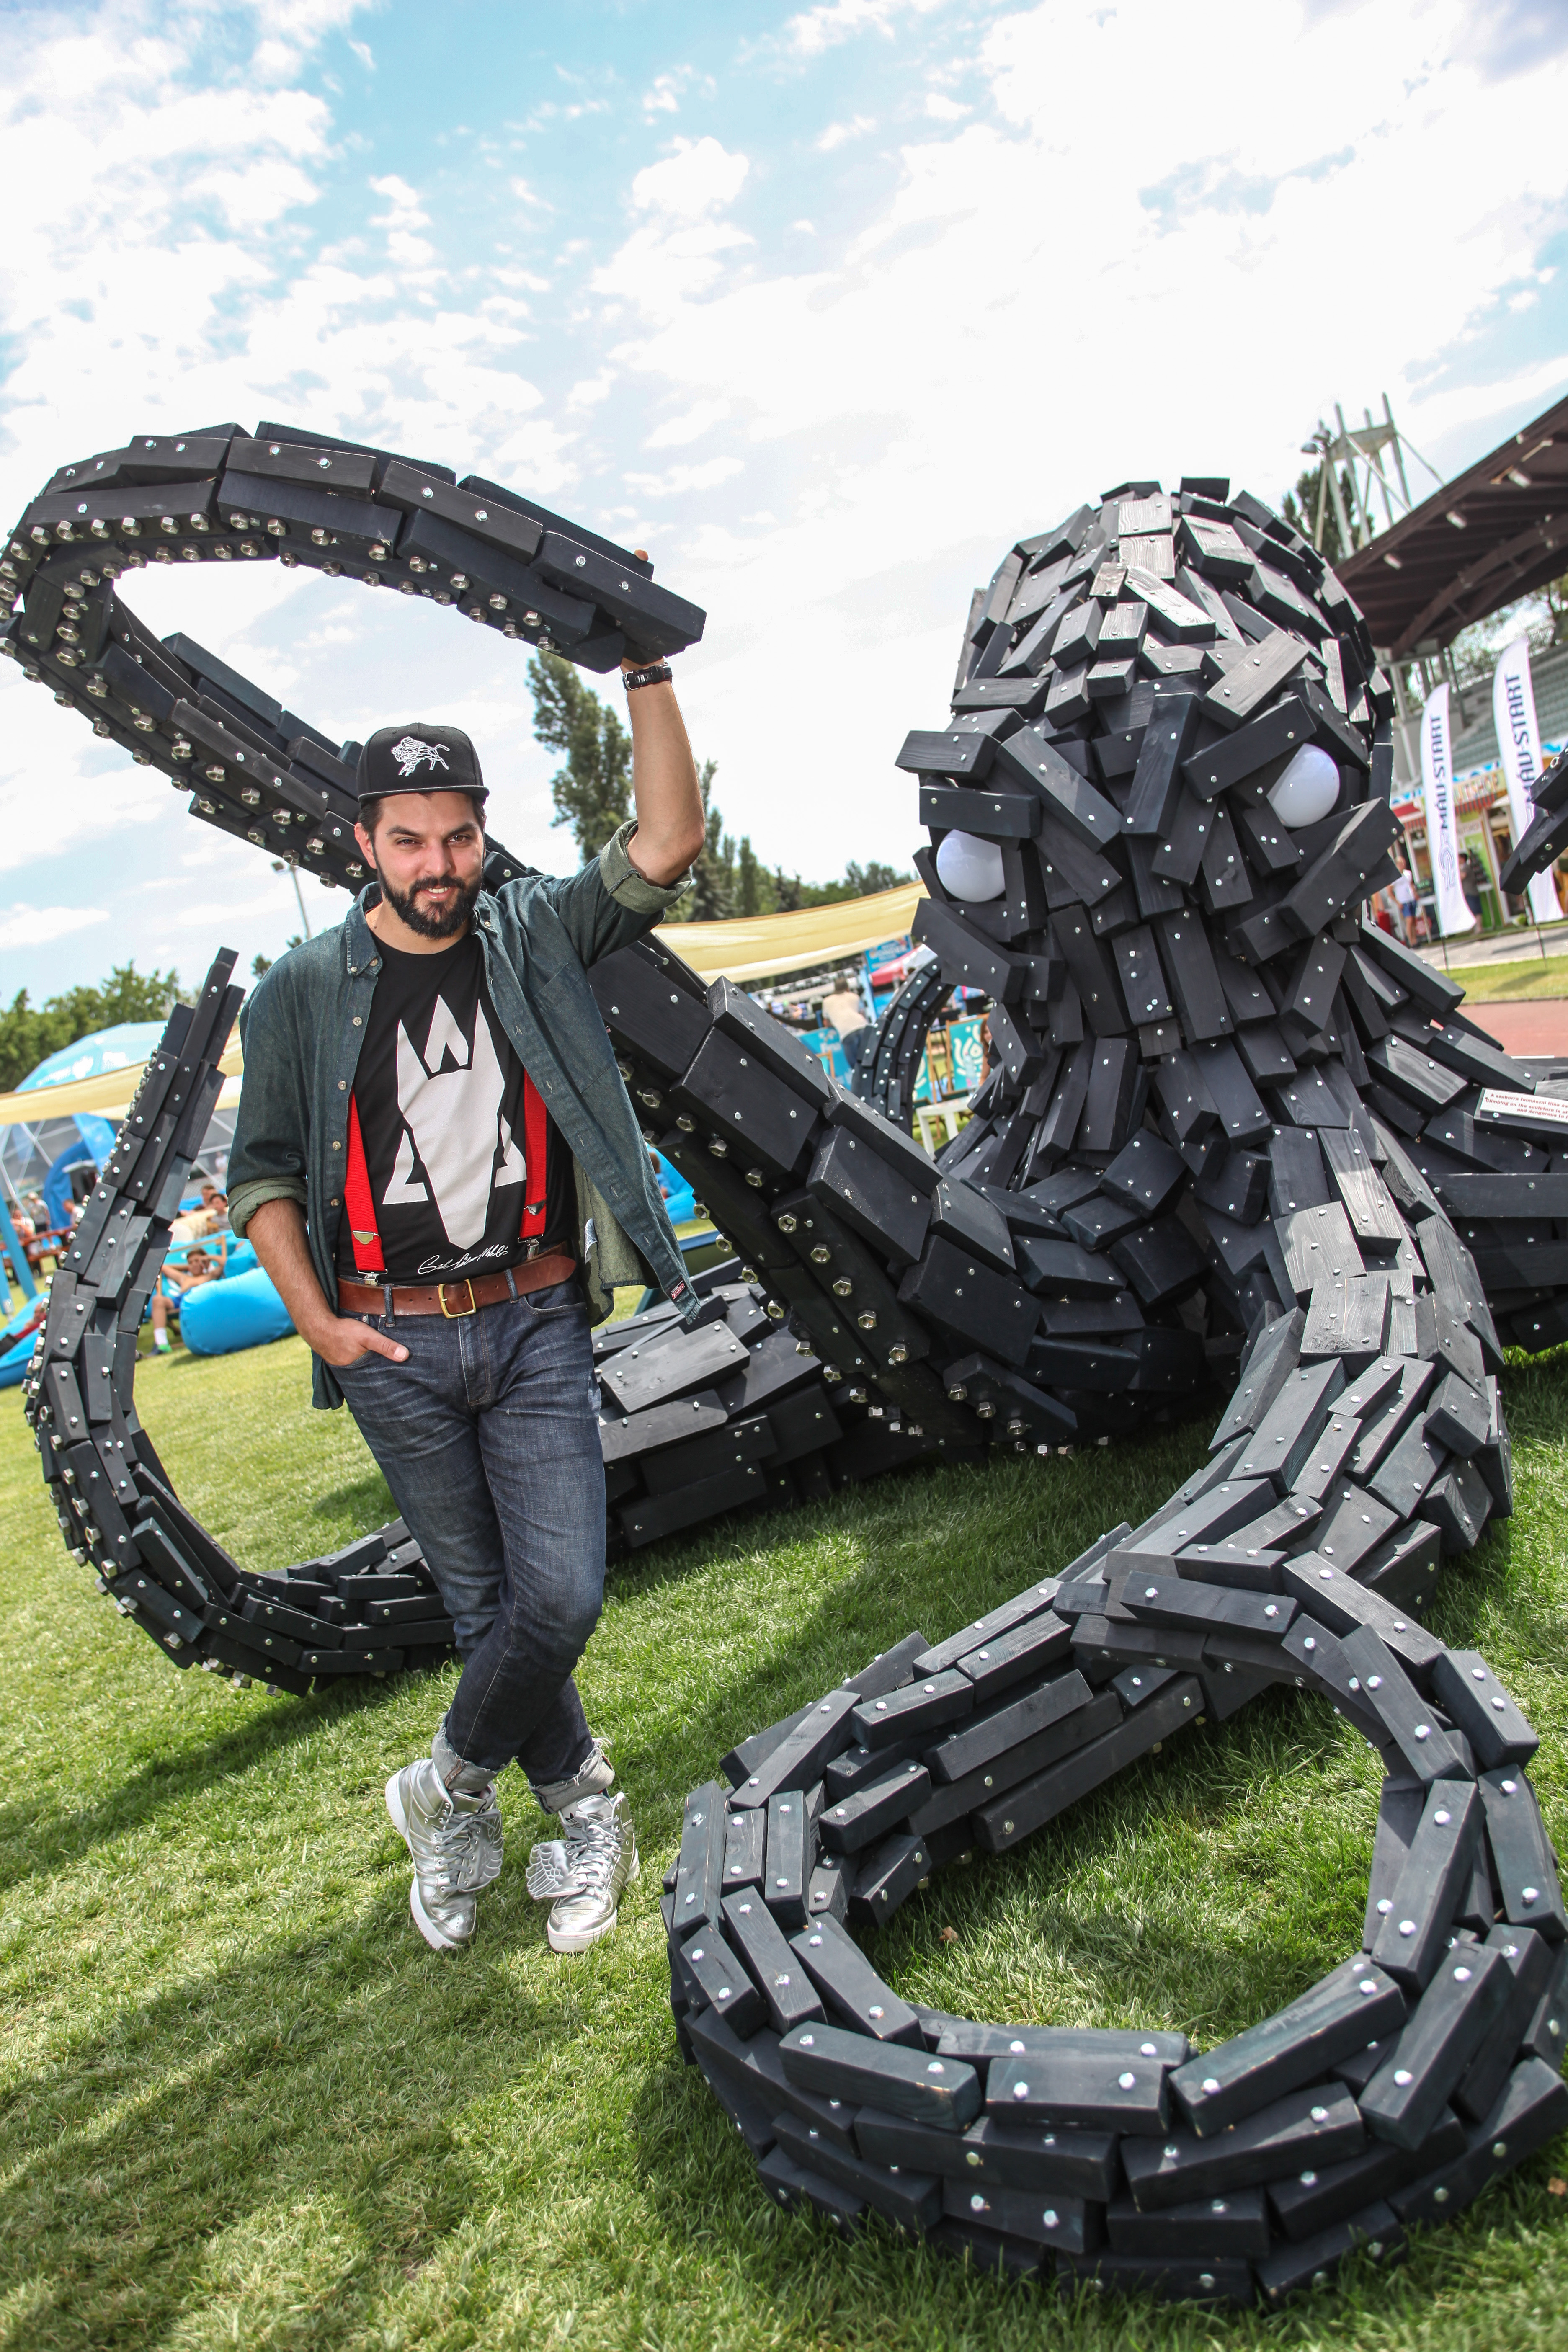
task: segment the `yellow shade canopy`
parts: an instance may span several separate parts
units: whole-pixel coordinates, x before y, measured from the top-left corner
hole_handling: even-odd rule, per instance
[[[658,937],[708,982],[723,974],[737,982],[831,965],[909,932],[925,888],[918,882],[858,899],[757,918],[659,927]],[[90,1113],[118,1120],[127,1114],[145,1065],[134,1065],[78,1080],[0,1096],[0,1125],[38,1124],[47,1119]],[[226,1081],[215,1108],[230,1108],[238,1103],[243,1063],[237,1026],[218,1064]]]
[[[58,1085],[0,1095],[0,1125],[25,1124],[35,1126],[53,1118],[90,1113],[118,1120],[127,1114],[146,1065],[139,1064]],[[238,1100],[243,1065],[237,1027],[232,1034],[218,1065],[226,1081],[215,1108],[231,1108]]]
[[[738,982],[828,966],[910,932],[917,905],[926,895],[923,884],[917,882],[858,899],[753,918],[660,926],[657,937],[708,982],[722,975]]]

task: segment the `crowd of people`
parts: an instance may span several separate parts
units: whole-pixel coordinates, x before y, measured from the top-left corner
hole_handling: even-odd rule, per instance
[[[1403,845],[1394,851],[1398,871],[1394,880],[1372,898],[1372,911],[1378,925],[1408,946],[1418,946],[1437,937],[1429,901],[1424,901]],[[1471,917],[1479,924],[1486,920],[1486,894],[1493,888],[1492,878],[1478,848],[1468,845],[1459,855],[1459,877],[1462,895]],[[1505,922],[1514,920],[1527,912],[1523,899],[1505,898],[1503,909]],[[1552,877],[1561,898],[1563,886],[1563,875],[1557,871]]]
[[[192,1290],[221,1278],[226,1268],[230,1232],[226,1195],[216,1179],[205,1170],[194,1172],[200,1202],[182,1211],[171,1224],[171,1245],[184,1254],[166,1264],[150,1307],[153,1352],[161,1358],[171,1353],[171,1323],[177,1327],[182,1301]],[[84,1210],[85,1201],[68,1196],[58,1219],[52,1217],[41,1192],[32,1190],[19,1196],[11,1217],[17,1242],[35,1277],[52,1272],[65,1253]],[[6,1266],[14,1279],[18,1270]]]

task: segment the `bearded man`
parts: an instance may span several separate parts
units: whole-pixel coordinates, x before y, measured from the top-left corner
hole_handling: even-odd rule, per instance
[[[534,1848],[529,1889],[552,1903],[547,1937],[555,1951],[580,1952],[616,1925],[619,1893],[638,1873],[634,1825],[572,1677],[603,1607],[605,1505],[590,1328],[610,1313],[615,1284],[649,1281],[693,1312],[679,1247],[584,969],[644,933],[676,899],[705,835],[700,791],[668,666],[626,667],[637,813],[580,873],[563,879],[530,873],[485,889],[484,786],[473,743],[458,729],[415,722],[379,729],[360,758],[358,845],[374,876],[340,926],[295,949],[268,970],[240,1016],[246,1072],[228,1175],[232,1229],[250,1238],[312,1352],[315,1405],[347,1403],[426,1559],[454,1626],[463,1670],[430,1749],[387,1780],[386,1805],[413,1857],[410,1911],[428,1944],[447,1950],[472,1938],[478,1895],[502,1864],[498,1777],[515,1758],[563,1834]]]

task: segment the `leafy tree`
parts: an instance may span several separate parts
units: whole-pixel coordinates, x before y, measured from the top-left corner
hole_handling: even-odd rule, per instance
[[[847,866],[845,879],[850,896],[858,897],[876,895],[894,888],[911,880],[911,876],[884,862],[872,861],[862,866],[851,860]]]
[[[251,970],[254,978],[258,981],[272,968],[276,960],[258,952],[253,959]],[[292,934],[286,939],[285,946],[288,950],[303,944],[303,934]]]
[[[698,771],[705,819],[705,842],[693,870],[693,887],[679,905],[685,919],[697,921],[724,919],[735,912],[736,887],[736,845],[723,832],[721,814],[712,801],[711,787],[718,762],[709,759]]]
[[[769,877],[755,855],[749,836],[743,836],[740,844],[737,857],[737,909],[742,917],[752,917],[773,911],[773,904]]]
[[[619,826],[633,814],[630,737],[618,717],[587,685],[578,668],[560,655],[541,651],[529,663],[528,676],[534,704],[534,734],[544,746],[563,755],[563,763],[551,779],[555,824],[570,824],[584,864],[600,852]]]
[[[1477,685],[1489,688],[1499,656],[1507,644],[1523,634],[1533,655],[1540,656],[1568,640],[1568,576],[1564,576],[1461,631],[1449,647],[1457,676],[1462,688]]]
[[[24,988],[7,1007],[0,1007],[0,1090],[10,1090],[44,1059],[84,1036],[121,1023],[164,1019],[175,998],[179,985],[176,971],[141,973],[132,962],[113,968],[106,980],[96,985],[80,984],[34,1006]]]
[[[769,882],[775,911],[795,911],[803,908],[836,904],[891,889],[912,879],[910,875],[879,860],[861,866],[851,860],[842,879],[826,883],[808,882],[776,868]]]
[[[1551,644],[1568,642],[1568,573],[1547,583],[1541,593],[1546,608],[1546,616],[1551,627]]]

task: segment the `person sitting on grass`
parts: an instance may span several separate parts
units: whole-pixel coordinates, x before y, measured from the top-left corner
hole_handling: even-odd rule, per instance
[[[198,1180],[201,1205],[187,1211],[172,1221],[171,1238],[175,1242],[193,1242],[229,1229],[227,1198],[212,1178],[203,1173]]]
[[[163,1280],[176,1286],[174,1300],[161,1287],[153,1294],[151,1309],[154,1353],[166,1356],[170,1351],[168,1323],[171,1304],[176,1304],[193,1288],[222,1277],[226,1265],[227,1237],[223,1236],[216,1259],[201,1245],[192,1245],[183,1265],[165,1265]]]

